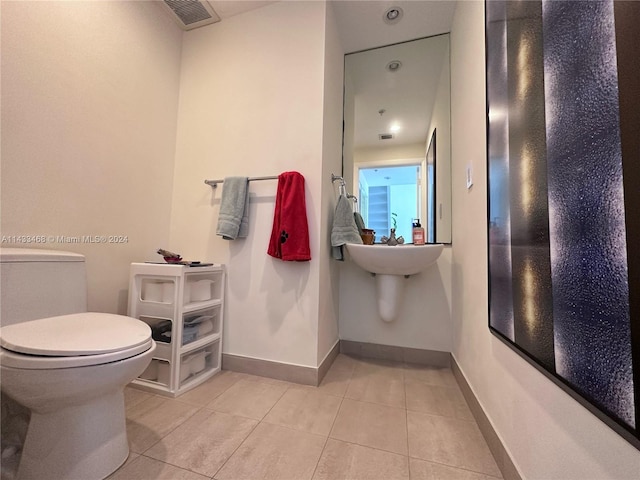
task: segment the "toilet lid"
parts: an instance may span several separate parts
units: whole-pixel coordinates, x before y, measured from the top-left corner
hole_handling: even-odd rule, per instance
[[[151,330],[147,324],[134,318],[112,314],[88,312],[33,320],[0,328],[0,347],[17,353],[50,357],[62,357],[99,355],[129,350],[151,345]]]

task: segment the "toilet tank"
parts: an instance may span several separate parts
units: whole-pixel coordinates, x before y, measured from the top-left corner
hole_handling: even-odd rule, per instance
[[[87,312],[87,294],[85,260],[84,256],[76,253],[59,251],[21,248],[0,248],[0,325],[4,326],[29,320],[73,313]]]

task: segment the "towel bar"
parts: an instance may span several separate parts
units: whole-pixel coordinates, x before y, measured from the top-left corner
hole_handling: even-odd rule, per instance
[[[248,181],[256,181],[267,180],[278,179],[278,176],[263,176],[261,177],[250,177],[249,176]],[[217,188],[217,184],[222,183],[225,181],[222,179],[217,179],[215,180],[205,180],[204,183],[214,188]]]

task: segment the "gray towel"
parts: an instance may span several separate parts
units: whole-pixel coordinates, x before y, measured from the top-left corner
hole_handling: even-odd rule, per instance
[[[233,240],[239,237],[243,238],[248,235],[249,225],[248,221],[249,207],[249,198],[248,177],[225,177],[216,234],[227,240]]]
[[[344,196],[340,194],[334,215],[331,237],[332,255],[334,259],[342,261],[344,260],[343,246],[347,243],[352,243],[361,244],[363,243],[358,231],[354,218],[351,202]]]
[[[364,221],[360,213],[358,212],[354,212],[354,220],[356,225],[358,229],[359,234],[362,234],[363,230],[365,227]]]

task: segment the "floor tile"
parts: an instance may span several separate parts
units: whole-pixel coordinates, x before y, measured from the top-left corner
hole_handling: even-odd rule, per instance
[[[261,480],[409,480],[494,480],[503,478],[472,416],[450,368],[411,364],[405,362],[354,357],[339,353],[319,387],[306,386],[275,379],[225,370],[175,400],[129,387],[125,389],[128,434],[132,453],[127,461],[109,480],[135,479],[140,480]]]
[[[276,385],[289,387],[298,385],[298,384],[279,379],[250,374],[242,373],[243,379],[256,382],[265,383],[272,385]]]
[[[499,476],[500,472],[476,424],[472,422],[440,416],[408,411],[407,415],[409,450],[409,456],[412,457],[444,464],[494,476]]]
[[[447,368],[433,367],[415,364],[405,364],[403,369],[405,381],[417,381],[437,386],[454,387],[458,387],[457,383],[451,369]]]
[[[238,381],[244,377],[243,375],[235,372],[227,371],[221,371],[202,384],[179,396],[180,401],[197,405],[204,406],[210,403],[227,390]]]
[[[280,425],[320,435],[328,436],[341,403],[340,397],[320,393],[314,388],[303,388],[295,387],[287,390],[266,416],[264,422]]]
[[[214,478],[218,480],[259,480],[263,479],[304,480],[311,479],[326,440],[324,437],[261,422],[247,439],[236,451]]]
[[[368,366],[368,371],[361,367],[357,367],[352,378],[345,394],[345,398],[375,403],[401,408],[405,408],[405,389],[402,375],[395,371],[391,371],[382,369],[372,369]]]
[[[425,413],[451,417],[469,421],[475,421],[459,388],[455,387],[442,387],[414,381],[405,381],[406,395],[406,405],[408,410]]]
[[[342,354],[338,354],[331,366],[330,369],[337,368],[344,368],[348,369],[353,370],[359,362],[356,358],[346,355]]]
[[[155,396],[151,393],[143,391],[139,389],[132,387],[128,386],[124,388],[125,406],[127,411],[134,407],[143,401]]]
[[[406,411],[402,409],[381,405],[356,401],[345,398],[342,403],[330,435],[331,438],[400,454],[407,455],[407,444]]]
[[[318,387],[318,390],[323,393],[340,396],[344,396],[349,384],[351,377],[356,365],[356,361],[353,359],[344,355],[338,355],[331,366],[329,370]]]
[[[353,375],[353,378],[357,378],[364,375],[378,374],[391,376],[391,377],[403,379],[404,375],[404,364],[398,362],[378,359],[358,358],[356,359],[356,364]]]
[[[258,422],[254,420],[242,417],[238,417],[202,409],[147,451],[145,455],[210,477],[214,475],[253,430]]]
[[[408,457],[345,442],[329,439],[324,449],[312,480],[409,480]]]
[[[194,414],[200,408],[172,399],[154,396],[137,404],[127,412],[127,433],[131,450],[136,453],[142,453]]]
[[[140,456],[139,454],[132,452],[130,452],[128,457],[124,463],[120,466],[118,470],[107,477],[106,478],[105,480],[111,480],[114,476]],[[4,480],[4,476],[1,478]],[[9,477],[12,478],[14,477]]]
[[[206,407],[219,412],[261,420],[282,396],[288,388],[286,385],[279,385],[243,379],[237,382],[213,401]]]
[[[140,456],[123,467],[109,477],[108,480],[209,480],[208,477],[171,465],[144,456]]]
[[[411,476],[411,480],[497,480],[495,477],[457,468],[412,458],[409,459]]]

